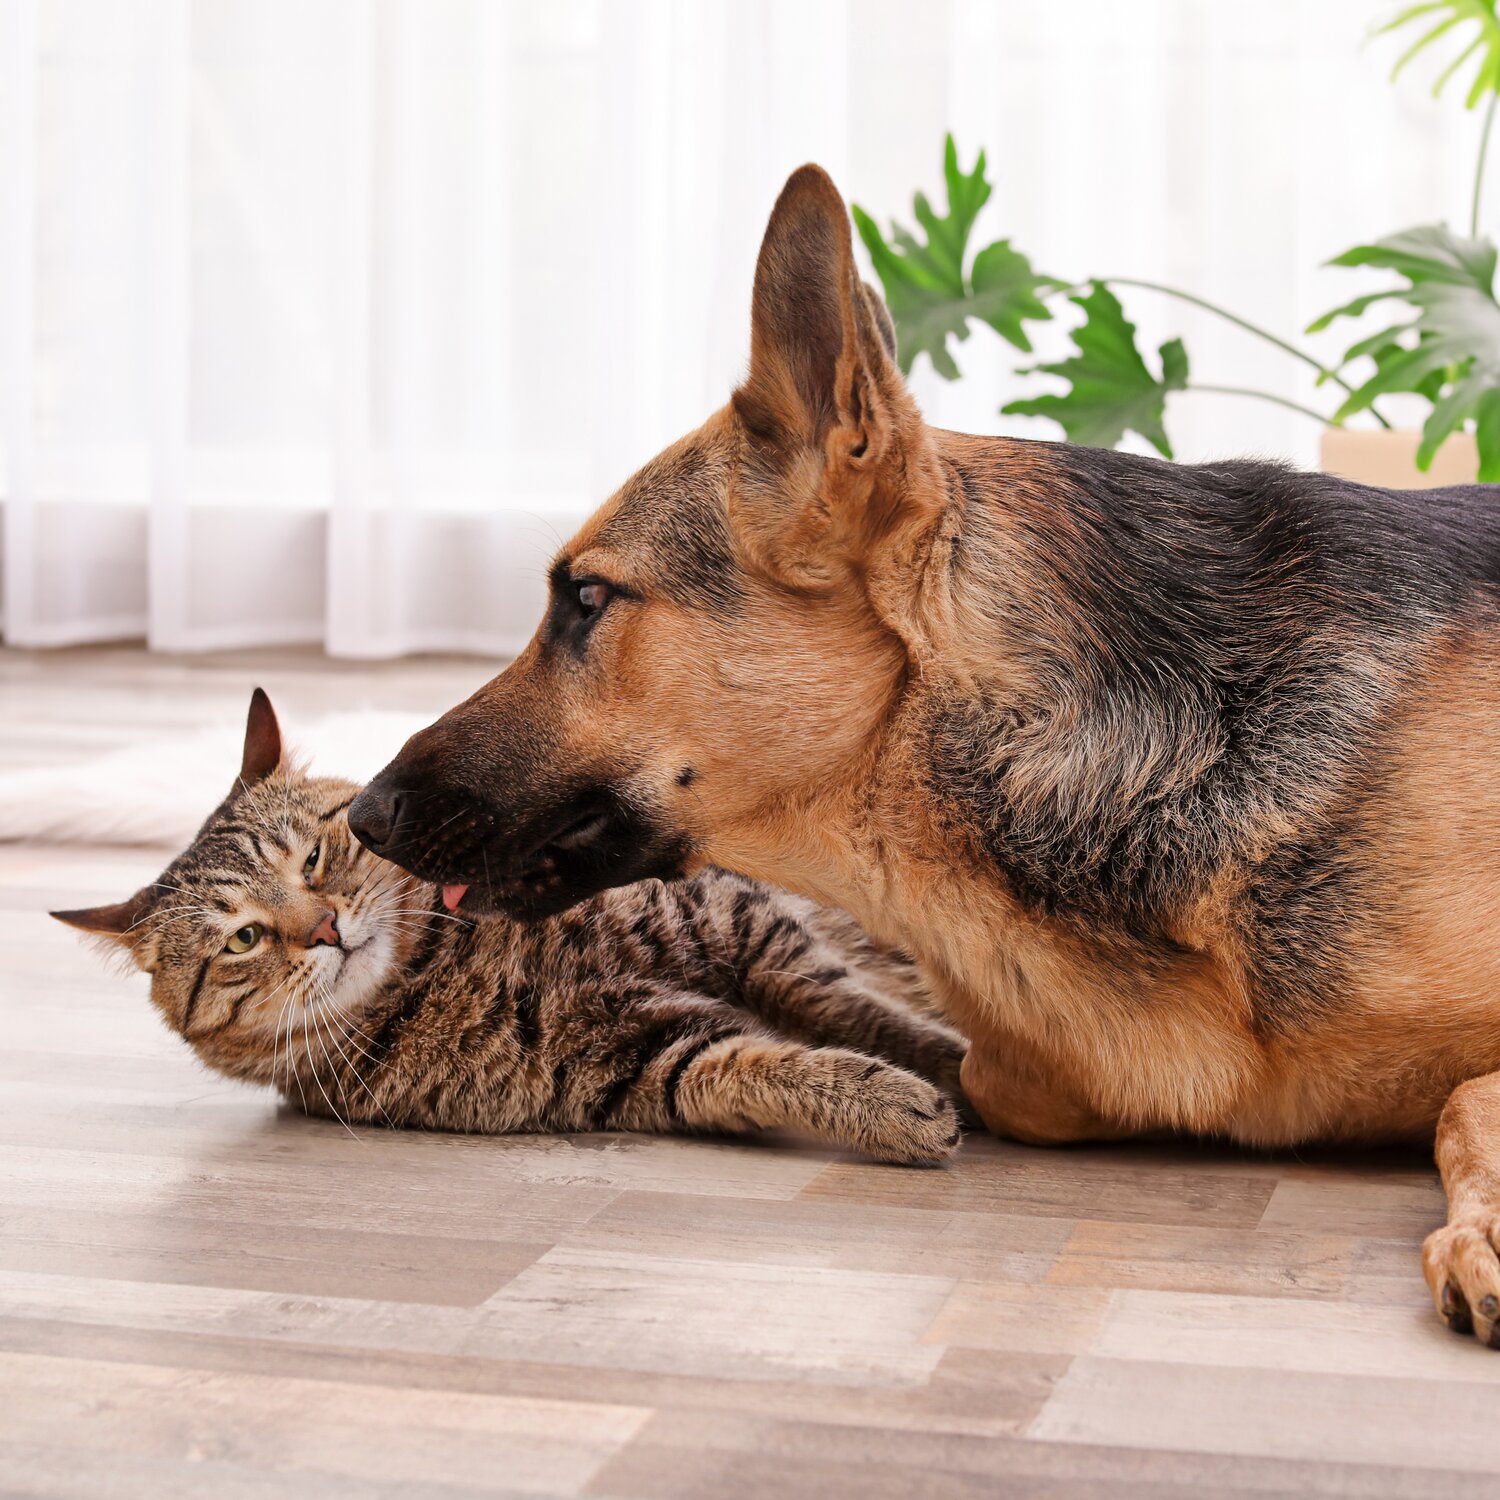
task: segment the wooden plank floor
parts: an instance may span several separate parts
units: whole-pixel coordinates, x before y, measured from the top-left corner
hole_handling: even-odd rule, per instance
[[[1495,1493],[1500,1356],[1449,1335],[1433,1320],[1417,1266],[1418,1245],[1443,1212],[1435,1174],[1421,1153],[1266,1158],[1188,1144],[1045,1152],[974,1138],[946,1171],[901,1171],[788,1144],[750,1146],[622,1137],[472,1139],[341,1130],[207,1074],[149,1012],[140,979],[113,976],[44,910],[121,896],[158,871],[167,851],[0,847],[0,1492],[29,1495],[604,1496],[1411,1496]],[[265,682],[289,721],[360,704],[440,711],[488,675],[485,663],[423,660],[370,670],[294,652],[174,662],[127,650],[0,655],[0,765],[59,764],[117,744],[238,718],[251,682]]]

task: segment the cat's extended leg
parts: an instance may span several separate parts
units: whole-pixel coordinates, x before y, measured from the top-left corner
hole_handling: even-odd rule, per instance
[[[842,1047],[880,1057],[933,1082],[954,1098],[961,1097],[959,1072],[966,1048],[962,1037],[942,1023],[913,1011],[898,995],[910,982],[906,961],[893,958],[885,961],[901,968],[889,995],[880,988],[879,954],[874,948],[851,964],[850,955],[787,912],[768,907],[758,913],[744,947],[745,961],[739,977],[739,997],[743,1006],[779,1033],[817,1045]]]
[[[1500,1076],[1497,1072],[1461,1084],[1449,1098],[1437,1125],[1435,1155],[1448,1199],[1448,1224],[1429,1235],[1423,1248],[1423,1269],[1439,1315],[1457,1332],[1473,1332],[1481,1342],[1500,1349]]]
[[[816,1047],[745,1029],[743,1016],[716,1002],[687,996],[650,1005],[651,1027],[640,1032],[662,1040],[644,1052],[625,1047],[626,1069],[607,1082],[592,1113],[592,1123],[613,1129],[744,1132],[783,1128],[804,1132],[884,1161],[915,1164],[942,1161],[954,1151],[960,1134],[952,1102],[927,1081],[872,1056],[842,1048]]]
[[[877,1160],[903,1164],[937,1163],[952,1155],[961,1134],[954,1106],[947,1096],[921,1078],[869,1055],[842,1048],[818,1047],[755,1035],[743,1035],[709,1046],[682,1071],[673,1103],[678,1119],[689,1128],[729,1131],[788,1127],[858,1151]]]
[[[818,907],[806,902],[810,908],[805,917],[806,924],[822,943],[833,946],[855,977],[861,978],[886,998],[900,1001],[909,1009],[929,1018],[943,1019],[915,960],[903,950],[885,945],[872,938],[848,913],[835,909]]]

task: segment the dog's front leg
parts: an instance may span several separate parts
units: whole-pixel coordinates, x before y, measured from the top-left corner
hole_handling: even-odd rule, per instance
[[[1467,1081],[1451,1094],[1437,1126],[1435,1154],[1448,1200],[1448,1223],[1427,1237],[1423,1252],[1423,1269],[1440,1315],[1455,1332],[1472,1332],[1491,1348],[1500,1348],[1500,1072]]]
[[[1103,1118],[1057,1066],[1031,1044],[997,1023],[992,1009],[951,978],[946,965],[931,964],[922,970],[934,999],[951,1024],[970,1042],[959,1071],[960,1086],[973,1109],[992,1134],[1033,1144],[1052,1144],[1115,1139],[1139,1133]]]
[[[1054,1144],[1119,1138],[1137,1133],[1106,1120],[1027,1044],[1015,1037],[992,1032],[973,1036],[959,1073],[963,1090],[991,1133],[1033,1144]]]

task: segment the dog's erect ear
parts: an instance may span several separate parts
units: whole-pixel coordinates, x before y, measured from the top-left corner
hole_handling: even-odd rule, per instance
[[[751,371],[732,403],[757,452],[761,474],[780,474],[775,491],[742,501],[750,541],[774,571],[815,584],[835,560],[862,556],[910,508],[911,482],[923,426],[895,361],[895,336],[888,313],[856,270],[849,216],[832,180],[817,166],[804,166],[791,176],[776,203],[759,255],[753,290]]]
[[[905,392],[894,359],[894,335],[884,307],[856,273],[848,212],[834,184],[821,168],[808,164],[792,174],[776,203],[759,253],[753,292],[751,365],[748,380],[735,397],[736,410],[754,434],[785,446],[824,447],[832,431],[843,438],[829,453],[864,461],[885,445],[895,413],[890,410],[891,397]]]
[[[861,292],[869,305],[888,359],[894,363],[897,358],[897,344],[895,328],[888,309],[877,293],[866,282],[861,282]]]
[[[147,885],[125,901],[89,908],[49,912],[53,918],[88,934],[128,949],[139,965],[144,968],[142,945],[145,932],[142,924],[150,913],[155,897],[155,888]]]
[[[281,764],[283,749],[279,725],[268,695],[258,686],[253,692],[248,713],[240,777],[240,781],[246,788],[268,777]]]

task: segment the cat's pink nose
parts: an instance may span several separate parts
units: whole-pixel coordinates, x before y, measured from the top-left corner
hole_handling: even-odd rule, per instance
[[[310,948],[322,944],[338,947],[342,945],[333,911],[325,911],[317,925],[313,928],[308,937],[306,946]]]

